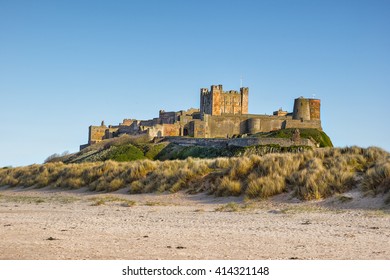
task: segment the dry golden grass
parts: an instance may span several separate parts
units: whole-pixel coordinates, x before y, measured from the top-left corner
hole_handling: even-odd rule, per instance
[[[232,164],[230,168],[229,167],[229,172],[228,174],[230,178],[239,179],[245,177],[246,177],[253,167],[253,163],[249,157],[240,157],[239,160],[232,161]]]
[[[367,170],[366,175],[363,180],[362,185],[365,192],[371,193],[375,195],[379,193],[386,193],[390,191],[390,157],[387,158],[374,164]]]
[[[222,205],[214,209],[215,212],[237,212],[246,211],[254,209],[252,204],[243,203],[229,202],[229,203]]]
[[[220,180],[219,186],[216,191],[216,195],[221,196],[237,196],[241,195],[242,192],[241,183],[240,181],[232,179],[226,176]]]
[[[220,212],[236,212],[241,210],[242,208],[243,207],[239,204],[234,202],[231,202],[224,205],[218,207],[213,211]]]
[[[131,207],[137,204],[136,203],[135,201],[134,201],[121,198],[114,196],[107,195],[105,196],[101,196],[90,199],[92,202],[91,206],[98,206],[105,205],[109,203],[114,203],[124,207]]]
[[[79,198],[71,196],[61,196],[57,195],[48,197],[44,196],[34,196],[21,194],[19,195],[0,195],[0,201],[10,202],[31,204],[33,203],[37,204],[42,203],[51,203],[53,202],[62,204],[66,204],[75,202],[80,200]]]
[[[250,198],[266,198],[287,191],[294,191],[297,197],[307,200],[324,198],[345,192],[362,184],[364,192],[375,194],[388,193],[390,189],[390,154],[379,148],[371,147],[366,149],[357,147],[348,147],[344,148],[328,148],[294,154],[268,154],[264,156],[253,155],[242,157],[207,159],[198,159],[188,158],[184,160],[161,161],[142,160],[130,162],[119,162],[111,161],[75,164],[66,164],[59,162],[53,162],[40,165],[33,165],[22,167],[0,169],[0,186],[20,186],[27,187],[32,186],[39,187],[50,186],[60,188],[76,189],[86,187],[92,191],[102,191],[109,192],[128,187],[130,193],[167,192],[176,192],[182,190],[198,190],[221,196],[235,196],[244,195]]]
[[[247,196],[251,198],[267,198],[274,195],[282,193],[285,189],[286,185],[285,182],[285,178],[277,174],[272,175],[250,179],[248,183],[248,187],[246,191]]]

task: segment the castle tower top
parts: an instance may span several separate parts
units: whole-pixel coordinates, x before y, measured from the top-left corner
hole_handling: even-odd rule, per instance
[[[232,114],[248,114],[248,97],[249,89],[246,87],[241,87],[239,91],[234,90],[230,90],[225,92],[222,85],[212,85],[209,90],[203,87],[200,91],[200,113],[205,114],[215,115]]]
[[[221,91],[222,93],[223,89],[223,86],[221,85],[212,85],[211,88],[211,92],[216,91]]]

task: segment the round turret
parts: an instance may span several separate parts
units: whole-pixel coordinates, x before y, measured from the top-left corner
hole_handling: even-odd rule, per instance
[[[321,103],[319,99],[309,99],[310,105],[310,119],[313,120],[320,120],[320,105]]]
[[[309,99],[301,97],[295,99],[294,104],[293,119],[300,120],[320,120],[320,100],[318,99]]]
[[[252,119],[248,119],[248,131],[250,134],[254,134],[261,131],[261,121],[260,119],[250,118]]]

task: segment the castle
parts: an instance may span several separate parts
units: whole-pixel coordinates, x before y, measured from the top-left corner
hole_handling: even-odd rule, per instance
[[[138,135],[142,134],[147,135],[150,139],[171,136],[181,136],[199,138],[229,138],[236,135],[249,134],[254,134],[260,132],[268,132],[281,129],[290,128],[315,128],[322,131],[320,115],[320,99],[309,99],[301,97],[295,99],[294,104],[293,112],[289,113],[280,109],[271,115],[248,114],[248,101],[249,89],[241,86],[240,91],[223,91],[222,85],[212,85],[210,89],[204,88],[200,89],[200,109],[190,109],[186,111],[171,112],[159,111],[159,117],[148,120],[125,119],[118,125],[109,125],[108,127],[102,122],[100,126],[90,126],[89,131],[88,144],[79,146],[81,149],[98,142],[125,134],[134,135]]]

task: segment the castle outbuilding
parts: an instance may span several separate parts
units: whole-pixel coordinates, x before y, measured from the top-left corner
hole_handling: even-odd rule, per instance
[[[292,114],[282,110],[274,111],[272,115],[248,114],[248,106],[249,88],[245,87],[241,87],[239,91],[232,90],[223,91],[223,85],[212,85],[210,89],[204,88],[200,89],[200,109],[196,109],[192,108],[186,111],[168,112],[160,109],[158,117],[148,120],[124,119],[123,122],[115,126],[109,125],[108,127],[103,123],[99,126],[89,126],[89,132],[88,143],[79,147],[81,149],[98,142],[125,134],[134,135],[138,135],[142,134],[146,135],[151,139],[156,137],[177,136],[200,138],[230,138],[236,135],[249,134],[254,134],[260,132],[268,132],[288,128],[313,128],[321,130],[320,105],[320,99],[309,99],[301,97],[295,99]]]

